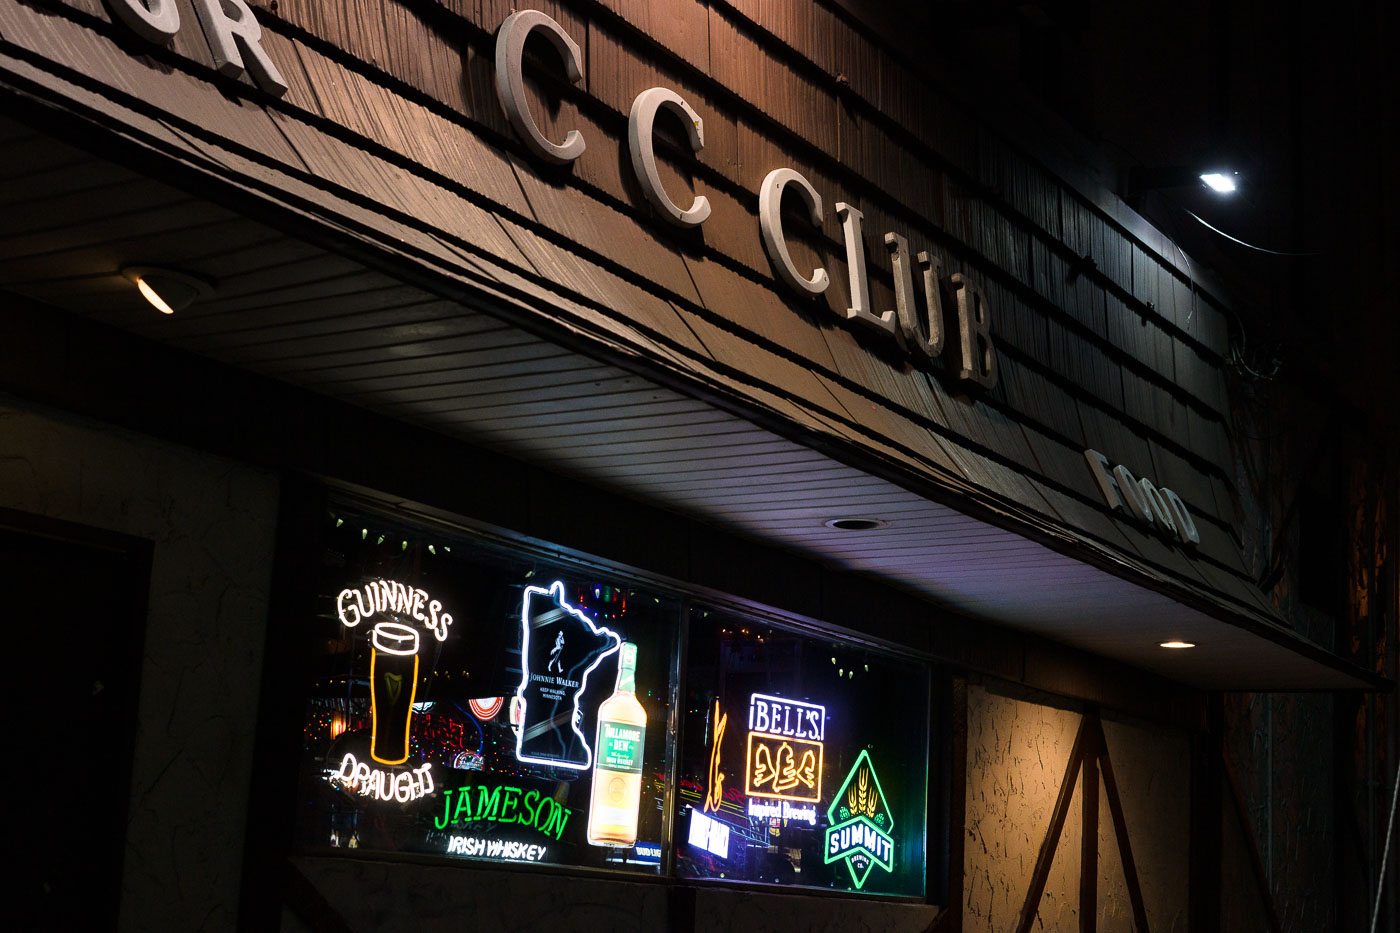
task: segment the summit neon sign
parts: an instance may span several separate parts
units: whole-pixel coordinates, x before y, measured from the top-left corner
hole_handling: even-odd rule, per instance
[[[862,750],[840,790],[834,798],[828,812],[829,827],[825,834],[824,865],[844,860],[857,890],[863,888],[873,868],[878,867],[887,872],[892,872],[894,863],[893,816],[868,753]]]

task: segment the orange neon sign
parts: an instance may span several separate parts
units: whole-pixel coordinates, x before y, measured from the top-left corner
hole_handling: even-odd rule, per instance
[[[745,774],[745,793],[750,796],[801,802],[820,802],[823,763],[825,711],[823,706],[762,694],[751,696]]]
[[[720,756],[721,744],[727,723],[727,713],[720,715],[719,700],[715,700],[715,720],[716,724],[712,743],[709,776],[709,786],[703,807],[703,811],[718,811],[723,801],[723,783],[726,776],[720,769]]]

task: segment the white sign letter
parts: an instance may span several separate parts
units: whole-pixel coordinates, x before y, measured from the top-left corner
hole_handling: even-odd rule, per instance
[[[1178,536],[1184,544],[1193,545],[1199,544],[1200,538],[1198,530],[1183,501],[1173,490],[1163,487],[1160,492],[1176,520],[1176,529]]]
[[[986,301],[979,288],[960,273],[955,273],[950,279],[956,293],[961,342],[961,367],[958,378],[973,381],[989,389],[995,385],[997,378],[997,364],[994,345],[990,335],[990,315]]]
[[[855,320],[882,333],[893,336],[895,332],[895,311],[887,311],[878,317],[869,310],[869,289],[864,246],[861,229],[864,213],[847,203],[839,202],[834,207],[842,224],[848,269],[850,304],[846,313],[846,320]]]
[[[535,154],[552,163],[562,165],[575,161],[584,151],[587,145],[578,130],[570,130],[561,146],[550,142],[539,130],[528,110],[521,61],[526,38],[538,27],[555,48],[563,60],[566,77],[574,84],[582,78],[580,48],[553,18],[537,10],[521,10],[509,15],[502,23],[497,35],[495,60],[497,95],[506,116],[520,138]]]
[[[261,89],[274,96],[281,96],[289,89],[283,77],[261,46],[261,28],[244,0],[192,0],[195,11],[212,52],[216,70],[225,76],[236,76],[246,71]]]
[[[797,272],[787,247],[782,227],[781,204],[783,193],[789,183],[795,184],[807,203],[812,224],[819,225],[823,219],[822,198],[801,174],[790,168],[781,168],[769,172],[761,185],[759,215],[762,239],[767,253],[781,279],[803,297],[813,297],[825,291],[830,283],[826,271],[818,266],[810,279],[804,278]]]
[[[1146,495],[1150,507],[1157,523],[1161,525],[1164,529],[1174,535],[1178,533],[1175,521],[1164,499],[1155,485],[1147,477],[1139,478],[1139,484]]]
[[[168,44],[178,30],[180,24],[179,13],[173,0],[133,0],[109,0],[110,8],[128,27],[144,40],[159,45]]]
[[[913,284],[913,271],[910,263],[908,245],[905,238],[891,232],[885,235],[885,244],[891,255],[895,283],[897,320],[908,343],[925,358],[934,360],[942,351],[944,343],[939,261],[924,250],[918,254],[917,261],[922,271],[927,317],[922,319],[917,310]]]
[[[694,227],[704,222],[712,212],[708,200],[703,196],[695,197],[690,208],[682,211],[663,190],[657,166],[653,143],[654,122],[660,109],[665,108],[675,113],[685,125],[690,146],[696,154],[703,148],[703,122],[694,110],[674,91],[657,87],[643,92],[635,98],[629,114],[628,141],[630,156],[635,175],[647,198],[664,218],[681,227]]]
[[[1112,509],[1124,509],[1124,503],[1117,493],[1114,480],[1109,471],[1110,465],[1108,459],[1098,451],[1091,449],[1086,449],[1084,455],[1106,501]]]
[[[1119,464],[1114,471],[1114,475],[1118,488],[1121,492],[1130,514],[1139,519],[1153,525],[1154,519],[1145,490],[1138,484],[1137,480],[1126,466]]]

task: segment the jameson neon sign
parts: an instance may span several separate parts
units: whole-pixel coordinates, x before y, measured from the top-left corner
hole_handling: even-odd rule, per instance
[[[833,204],[844,240],[848,273],[848,298],[841,319],[885,338],[919,366],[941,356],[945,347],[944,294],[952,296],[958,334],[951,371],[964,381],[991,388],[997,380],[997,359],[991,335],[991,310],[981,289],[960,272],[944,277],[939,259],[926,251],[913,251],[906,236],[890,231],[880,241],[890,255],[895,287],[895,308],[876,308],[871,301],[862,212],[848,202]],[[569,82],[583,81],[585,64],[581,48],[557,21],[541,11],[526,9],[508,14],[497,31],[495,58],[496,93],[509,123],[526,147],[543,162],[565,166],[579,159],[588,148],[583,134],[573,128],[557,143],[546,137],[531,114],[522,65],[527,38],[533,34],[545,39],[559,55]],[[686,208],[676,204],[664,188],[654,148],[656,118],[665,110],[680,119],[693,154],[704,148],[704,119],[678,92],[656,86],[640,92],[630,107],[626,145],[636,183],[659,217],[683,230],[698,227],[712,215],[708,198],[697,195]],[[807,272],[798,268],[790,252],[781,209],[785,193],[799,198],[809,223],[820,226],[825,220],[824,198],[801,173],[784,166],[769,171],[759,188],[759,236],[779,281],[801,299],[812,299],[827,291],[831,279],[821,266]],[[261,28],[244,0],[191,0],[219,74],[236,77],[246,73],[260,89],[276,97],[286,92],[288,84],[261,46]],[[107,0],[118,18],[143,39],[157,45],[168,45],[182,26],[175,0]]]
[[[443,789],[444,810],[433,822],[438,830],[465,823],[489,821],[501,824],[517,824],[528,827],[555,840],[561,839],[573,811],[551,797],[542,794],[537,790],[526,790],[513,786],[470,785],[455,789]]]
[[[893,871],[893,816],[867,751],[862,750],[828,810],[829,827],[825,834],[824,864],[845,861],[855,887],[861,890],[873,868],[878,867],[887,872]]]
[[[824,746],[825,709],[821,705],[756,693],[751,695],[748,720],[750,731],[748,735],[744,792],[749,796],[815,803],[820,799]]]
[[[526,862],[537,862],[543,859],[547,850],[546,846],[509,840],[454,835],[449,837],[445,853],[476,857],[484,857]]]

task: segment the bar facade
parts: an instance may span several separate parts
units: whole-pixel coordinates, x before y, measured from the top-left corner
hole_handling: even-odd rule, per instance
[[[26,687],[100,699],[70,714],[107,744],[74,759],[51,799],[86,792],[94,760],[112,777],[90,809],[123,815],[97,837],[104,897],[80,897],[81,813],[69,817],[33,867],[36,916],[138,929],[844,929],[1222,929],[1251,909],[1259,855],[1235,811],[1221,755],[1224,691],[1377,689],[1385,682],[1302,637],[1255,582],[1243,556],[1226,374],[1229,298],[1163,235],[1077,167],[962,102],[900,19],[842,3],[558,3],[533,7],[412,1],[0,0],[0,136],[6,224],[0,532],[33,592],[68,593],[55,628],[26,647],[49,654],[64,626],[85,646],[65,674]],[[136,285],[188,299],[168,315],[151,308]]]

